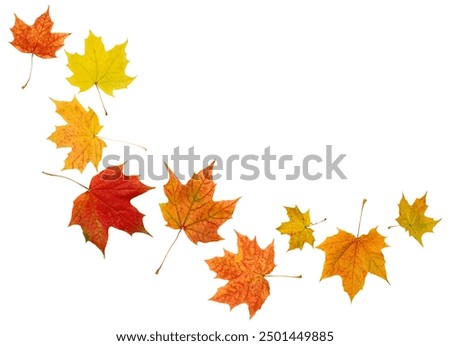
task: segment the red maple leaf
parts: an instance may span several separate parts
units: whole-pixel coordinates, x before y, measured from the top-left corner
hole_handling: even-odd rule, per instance
[[[86,241],[91,241],[104,253],[108,238],[108,230],[110,226],[131,234],[138,232],[149,234],[146,230],[143,224],[143,218],[144,214],[140,213],[135,207],[131,205],[130,200],[154,188],[145,185],[139,181],[138,176],[125,176],[123,173],[123,165],[109,167],[93,177],[87,191],[82,194],[75,199],[71,219],[69,226],[77,224],[81,226]]]

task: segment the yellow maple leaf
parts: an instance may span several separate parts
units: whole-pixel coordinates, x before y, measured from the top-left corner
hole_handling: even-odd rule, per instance
[[[313,235],[314,230],[308,227],[311,226],[310,214],[309,210],[304,213],[301,212],[297,206],[293,208],[289,207],[285,207],[289,220],[288,222],[283,222],[277,229],[280,233],[290,235],[289,245],[290,244],[289,250],[292,250],[296,248],[302,249],[305,243],[309,243],[313,247],[315,239]]]
[[[85,41],[85,54],[81,55],[77,53],[73,54],[66,52],[68,59],[68,67],[74,74],[70,77],[66,79],[74,86],[79,87],[81,93],[86,91],[95,85],[98,91],[100,89],[112,97],[114,90],[126,88],[136,78],[126,75],[125,70],[129,61],[127,60],[125,50],[128,41],[115,46],[107,52],[101,38],[96,36],[91,31]]]
[[[376,228],[372,228],[367,235],[356,237],[352,234],[338,228],[338,234],[327,238],[323,243],[316,247],[322,250],[326,253],[326,257],[322,274],[321,280],[338,274],[342,279],[344,289],[348,294],[351,301],[363,287],[367,274],[371,273],[380,277],[388,282],[385,266],[385,260],[381,250],[387,246],[384,240],[385,238],[377,232]]]
[[[410,236],[413,236],[423,247],[422,238],[423,234],[427,232],[432,232],[434,227],[441,219],[435,220],[431,218],[424,215],[428,207],[426,203],[426,192],[423,197],[417,198],[411,206],[402,194],[401,200],[399,204],[399,216],[396,220],[402,228],[403,227],[407,232],[408,230]]]
[[[95,112],[89,108],[87,112],[75,97],[71,102],[52,100],[57,107],[56,111],[68,124],[61,126],[56,126],[56,130],[47,138],[56,144],[58,148],[67,147],[71,147],[72,151],[68,155],[65,161],[65,165],[63,169],[77,169],[82,173],[88,163],[92,162],[96,169],[97,169],[102,156],[102,150],[106,145],[103,140],[96,136],[102,128]]]

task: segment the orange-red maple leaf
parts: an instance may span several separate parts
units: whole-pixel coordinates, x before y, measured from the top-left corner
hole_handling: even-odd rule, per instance
[[[168,227],[179,230],[184,230],[189,239],[194,243],[201,242],[208,242],[217,241],[222,239],[218,233],[218,228],[232,216],[238,199],[222,201],[212,201],[216,185],[212,179],[213,162],[199,173],[193,175],[186,185],[183,185],[172,171],[168,167],[169,175],[169,181],[164,187],[164,191],[169,201],[160,205],[161,210]]]
[[[51,31],[54,23],[51,19],[48,7],[47,11],[37,18],[33,25],[28,25],[24,22],[15,14],[15,23],[11,30],[15,39],[10,43],[20,51],[26,53],[31,53],[44,59],[55,58],[56,51],[63,47],[65,38],[71,34],[65,33],[52,33]]]
[[[270,293],[270,287],[268,282],[264,277],[272,272],[275,266],[274,261],[274,244],[273,242],[264,249],[261,249],[258,245],[256,239],[251,240],[247,237],[236,232],[238,239],[238,251],[236,255],[224,249],[224,256],[205,260],[211,270],[217,273],[216,278],[224,279],[229,281],[226,285],[218,289],[216,293],[210,300],[222,303],[228,304],[231,310],[238,305],[244,303],[248,305],[250,316],[251,319],[261,307]]]
[[[88,190],[75,199],[71,219],[69,226],[77,224],[81,226],[86,241],[91,241],[104,253],[108,238],[108,231],[109,227],[113,227],[131,234],[138,232],[149,234],[146,230],[143,224],[143,218],[144,214],[140,213],[135,207],[131,205],[130,200],[154,188],[145,185],[139,181],[138,176],[125,176],[123,173],[123,165],[109,167],[96,175],[92,179]]]

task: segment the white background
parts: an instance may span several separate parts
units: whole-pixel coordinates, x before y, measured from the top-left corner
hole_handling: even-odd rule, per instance
[[[0,292],[0,345],[116,345],[115,333],[186,332],[248,333],[257,336],[260,331],[335,331],[334,345],[427,344],[448,345],[450,236],[448,220],[448,147],[448,117],[450,113],[450,7],[446,1],[170,1],[58,1],[24,0],[0,2],[1,153]],[[71,75],[63,49],[51,60],[36,59],[31,82],[25,91],[20,88],[27,78],[30,57],[9,45],[15,13],[30,25],[49,5],[56,32],[71,32],[64,50],[82,53],[89,30],[102,37],[108,49],[128,39],[128,74],[138,78],[125,90],[116,91],[115,98],[104,96],[110,116],[104,117],[95,89],[77,95],[81,103],[96,110],[104,127],[100,135],[146,145],[148,153],[132,148],[134,154],[170,154],[177,145],[185,151],[192,145],[199,155],[261,154],[267,145],[278,155],[324,154],[326,144],[332,144],[334,152],[348,154],[341,166],[349,180],[286,181],[282,171],[274,182],[261,177],[253,182],[219,179],[215,200],[241,198],[232,219],[219,228],[224,241],[195,246],[182,234],[158,277],[153,274],[177,232],[166,227],[158,206],[166,200],[162,188],[164,181],[143,181],[157,188],[132,201],[145,214],[144,223],[153,238],[140,234],[131,236],[111,228],[105,259],[94,245],[85,242],[79,226],[68,227],[74,198],[85,191],[68,181],[42,175],[41,170],[59,174],[68,151],[45,139],[63,122],[49,98],[68,101],[79,92],[64,79]],[[313,221],[329,219],[316,227],[316,245],[337,232],[337,227],[356,233],[361,200],[368,198],[362,224],[362,234],[376,225],[390,247],[383,250],[390,284],[369,273],[364,288],[351,304],[338,276],[319,282],[325,254],[306,245],[304,250],[287,252],[289,239],[274,230],[287,218],[283,206],[298,205],[302,212],[310,208]],[[207,301],[224,282],[215,278],[203,260],[222,255],[224,248],[236,252],[235,230],[257,239],[262,248],[275,239],[277,274],[303,274],[303,279],[270,279],[271,295],[250,321],[246,304],[229,311],[228,305]],[[410,202],[428,192],[428,216],[443,220],[424,238],[423,248],[401,228],[386,229],[395,223],[402,192]],[[77,171],[61,172],[87,185],[96,172],[91,164],[82,175]],[[105,154],[122,154],[123,145],[109,141]]]

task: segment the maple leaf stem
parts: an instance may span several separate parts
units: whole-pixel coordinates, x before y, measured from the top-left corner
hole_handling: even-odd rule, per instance
[[[392,225],[387,228],[389,229],[397,227],[400,227],[400,225]]]
[[[267,274],[269,275],[264,275],[264,277],[275,278],[302,278],[302,275],[290,276],[292,275],[277,275]]]
[[[324,222],[328,219],[326,218],[324,218],[324,219],[318,222],[311,224],[311,226],[314,226]]]
[[[108,116],[107,110],[106,110],[104,102],[102,96],[100,92],[100,90],[97,83],[95,83],[96,89],[97,89],[100,100],[106,116],[107,114]]]
[[[155,274],[158,275],[162,267],[165,262],[168,255],[175,243],[180,235],[182,230],[180,229],[175,239],[169,248],[165,255],[161,264],[157,270],[156,270]]]
[[[33,67],[33,59],[34,55],[32,52],[31,57],[31,63],[30,67],[29,76],[26,82],[21,88],[24,89],[26,88],[31,78]]]
[[[109,138],[108,137],[96,136],[99,138],[105,140],[117,142],[126,144],[130,145],[143,149],[145,151],[147,151],[147,148],[143,146],[133,143],[125,141]]]
[[[362,217],[363,211],[365,204],[368,201],[364,198],[362,203],[360,215],[359,222],[358,226],[357,237],[359,237],[360,230]]]
[[[68,177],[61,175],[49,173],[42,171],[42,173],[49,176],[63,178],[71,181],[75,183],[89,191],[90,189],[84,185]]]

